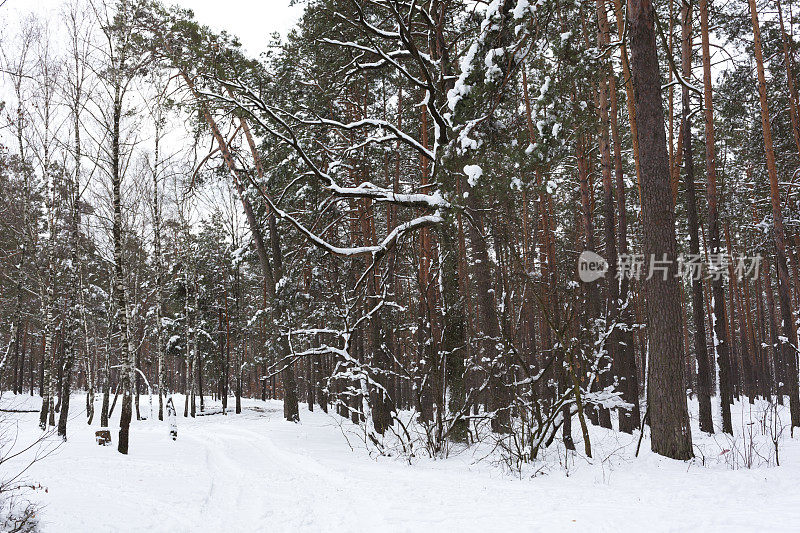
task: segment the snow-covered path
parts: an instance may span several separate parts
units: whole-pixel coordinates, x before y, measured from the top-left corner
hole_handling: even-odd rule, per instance
[[[41,516],[45,531],[271,531],[701,531],[797,531],[800,526],[800,454],[794,444],[786,445],[784,467],[734,471],[666,460],[647,453],[635,460],[613,449],[635,447],[634,438],[598,432],[595,437],[595,449],[608,451],[592,465],[577,463],[567,473],[555,460],[547,475],[519,480],[467,454],[443,461],[419,460],[412,466],[398,458],[370,458],[363,446],[349,446],[336,417],[302,410],[300,425],[283,422],[280,402],[247,401],[242,415],[215,415],[188,419],[178,416],[178,441],[170,440],[165,422],[141,421],[132,426],[131,454],[124,458],[112,447],[99,447],[93,442],[96,426],[86,427],[82,412],[72,421],[69,441],[46,459],[33,465],[26,476],[48,488],[33,495],[44,507]],[[17,415],[22,441],[35,437],[36,414]],[[82,405],[76,396],[73,405]]]

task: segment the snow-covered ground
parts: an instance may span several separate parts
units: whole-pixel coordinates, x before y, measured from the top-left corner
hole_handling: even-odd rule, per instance
[[[335,416],[301,409],[301,424],[285,423],[280,402],[245,400],[243,413],[183,419],[179,401],[178,441],[169,439],[167,423],[149,419],[132,423],[131,454],[123,457],[116,450],[118,405],[112,426],[114,446],[100,447],[93,440],[97,424],[86,426],[82,396],[74,396],[68,441],[24,472],[26,479],[43,487],[27,494],[42,507],[39,516],[45,532],[311,531],[797,531],[800,527],[800,436],[790,440],[786,428],[780,446],[780,467],[775,467],[770,432],[761,427],[765,405],[736,407],[734,421],[738,433],[753,433],[753,440],[742,436],[732,445],[728,438],[703,436],[694,428],[697,459],[690,462],[671,461],[652,454],[645,436],[639,458],[633,458],[638,437],[592,428],[594,459],[567,457],[557,448],[548,452],[543,461],[514,473],[485,458],[486,448],[463,451],[443,460],[384,457],[369,453],[352,425]],[[37,413],[2,413],[7,429],[19,428],[17,449],[38,438]],[[40,399],[4,393],[0,405],[3,409],[38,409]],[[0,465],[0,477],[18,472],[29,454]],[[59,440],[51,436],[43,446],[56,446]],[[147,399],[142,399],[142,415],[147,415]]]

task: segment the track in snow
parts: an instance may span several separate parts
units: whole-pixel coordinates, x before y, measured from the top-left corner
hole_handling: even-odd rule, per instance
[[[153,420],[133,422],[130,456],[121,456],[114,448],[94,445],[95,426],[85,426],[83,414],[77,412],[70,425],[70,440],[54,454],[30,469],[26,476],[48,488],[33,495],[45,506],[41,515],[45,531],[242,531],[585,531],[720,529],[737,530],[790,530],[800,522],[797,487],[800,447],[786,445],[783,461],[786,467],[731,472],[662,459],[647,453],[636,461],[612,450],[633,448],[636,437],[596,432],[594,443],[598,451],[607,450],[606,459],[587,466],[579,458],[568,476],[557,464],[550,465],[550,475],[520,481],[467,454],[443,461],[420,460],[412,466],[396,458],[370,458],[364,449],[351,450],[342,433],[338,416],[302,411],[302,424],[283,422],[280,402],[246,401],[243,414],[216,415],[188,419],[178,416],[178,441],[170,440],[166,423]],[[35,413],[14,413],[13,418],[21,429],[21,443],[37,436]],[[6,393],[0,403],[32,406],[38,399],[15,400]],[[71,405],[81,406],[83,399],[76,396]]]

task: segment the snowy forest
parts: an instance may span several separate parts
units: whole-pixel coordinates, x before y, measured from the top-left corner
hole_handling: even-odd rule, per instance
[[[266,39],[258,52],[243,46],[234,28],[217,31],[171,0],[67,0],[44,17],[11,0],[0,0],[0,515],[2,531],[336,531],[789,530],[799,522],[800,400],[797,324],[800,311],[800,103],[797,86],[800,21],[793,0],[297,0],[298,24]],[[269,0],[240,17],[269,17]]]

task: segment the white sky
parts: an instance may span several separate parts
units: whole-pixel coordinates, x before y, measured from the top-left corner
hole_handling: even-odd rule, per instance
[[[164,4],[176,4],[194,11],[196,20],[216,30],[225,30],[239,37],[248,53],[256,55],[262,51],[269,35],[276,31],[285,36],[302,14],[303,5],[289,6],[291,0],[164,0]],[[7,0],[2,9],[3,13],[0,19],[31,12],[41,16],[54,15],[62,4],[62,0]]]
[[[207,25],[216,30],[225,30],[239,37],[248,52],[256,54],[263,51],[263,46],[270,34],[277,31],[285,36],[301,15],[303,6],[299,5],[289,7],[290,0],[173,0],[164,3],[174,3],[194,11],[196,19],[203,24]]]

